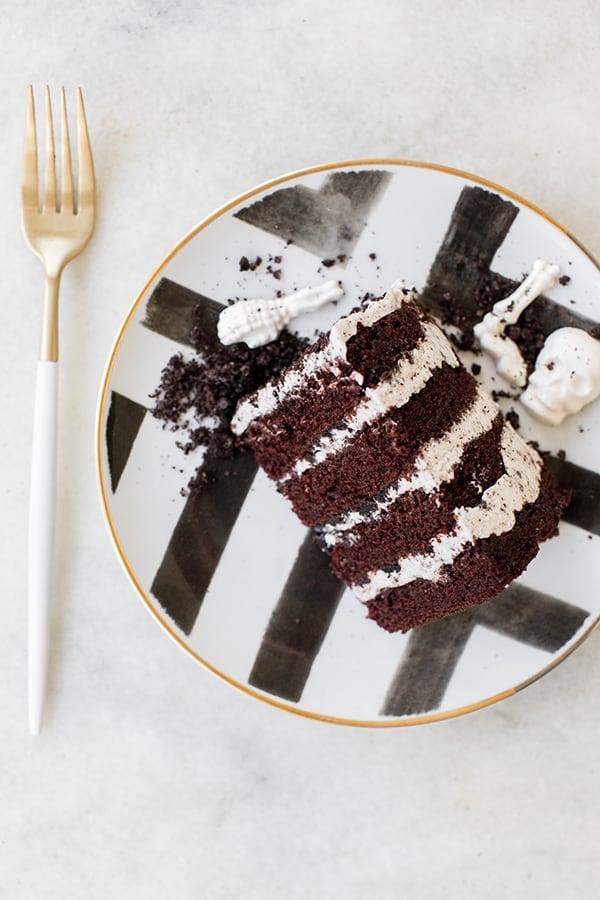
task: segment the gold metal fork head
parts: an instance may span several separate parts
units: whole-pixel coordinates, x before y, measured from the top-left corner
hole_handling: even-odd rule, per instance
[[[81,88],[77,89],[76,101],[77,141],[77,182],[73,174],[73,157],[69,132],[65,90],[61,87],[60,98],[61,154],[60,159],[60,178],[58,178],[50,88],[45,88],[45,178],[42,184],[38,163],[38,142],[33,87],[28,87],[22,194],[22,215],[25,237],[30,246],[42,259],[48,269],[62,268],[71,259],[83,250],[90,238],[95,224],[95,177],[90,141]]]
[[[60,277],[64,266],[84,249],[90,239],[95,225],[96,197],[94,169],[90,141],[81,89],[77,90],[76,104],[77,136],[77,180],[73,179],[73,159],[68,124],[65,90],[61,87],[60,102],[61,157],[59,173],[57,168],[51,100],[49,87],[45,88],[45,177],[42,184],[38,163],[38,143],[33,88],[28,88],[22,191],[22,223],[26,241],[43,263],[46,279],[42,325],[41,359],[58,360],[58,293]]]

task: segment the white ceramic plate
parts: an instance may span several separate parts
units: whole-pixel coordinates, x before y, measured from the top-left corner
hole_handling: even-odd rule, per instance
[[[109,530],[124,568],[150,612],[176,642],[209,670],[249,694],[287,710],[322,719],[361,725],[399,725],[430,721],[470,711],[510,695],[556,665],[587,635],[599,618],[600,468],[597,459],[600,401],[556,429],[537,423],[513,400],[507,402],[519,411],[522,434],[552,453],[562,477],[576,492],[559,536],[546,544],[523,576],[500,597],[469,612],[403,634],[388,634],[366,619],[361,604],[328,573],[327,561],[250,457],[242,457],[231,473],[194,499],[184,493],[200,457],[186,456],[177,448],[178,437],[147,412],[164,367],[174,353],[184,351],[192,306],[199,302],[210,312],[234,297],[270,297],[337,277],[344,285],[346,297],[339,305],[296,321],[297,331],[311,337],[358,303],[365,293],[380,294],[398,277],[419,287],[444,278],[444,259],[458,251],[477,267],[520,281],[537,256],[556,263],[570,280],[546,293],[552,310],[597,321],[600,277],[597,265],[555,221],[510,192],[474,176],[436,166],[387,159],[325,165],[288,175],[254,189],[221,208],[186,235],[154,272],[124,321],[111,352],[100,393],[97,448],[101,496]],[[485,362],[480,378],[490,389],[503,387]],[[239,270],[241,257],[263,259],[257,269]]]

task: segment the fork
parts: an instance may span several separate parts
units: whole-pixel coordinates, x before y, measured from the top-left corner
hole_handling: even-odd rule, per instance
[[[38,170],[37,134],[33,88],[28,89],[22,194],[22,223],[26,242],[41,260],[45,276],[40,349],[36,377],[29,518],[28,596],[28,689],[29,727],[32,734],[40,734],[46,689],[49,648],[49,609],[54,539],[59,338],[58,317],[60,279],[64,266],[85,248],[92,234],[95,221],[95,181],[92,155],[81,89],[77,89],[77,185],[73,176],[73,160],[69,135],[65,91],[62,87],[60,96],[61,150],[60,172],[57,171],[50,89],[45,88],[45,179],[42,185]]]

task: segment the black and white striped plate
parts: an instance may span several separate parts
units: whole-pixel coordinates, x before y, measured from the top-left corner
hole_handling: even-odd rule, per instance
[[[546,544],[524,575],[495,600],[405,635],[385,633],[367,619],[359,602],[331,574],[326,559],[249,456],[242,457],[196,497],[184,491],[200,457],[184,456],[176,444],[178,438],[147,412],[164,367],[174,352],[192,353],[187,345],[191,311],[199,303],[211,322],[228,299],[270,297],[336,277],[347,292],[341,304],[297,320],[298,331],[311,337],[358,303],[365,293],[380,294],[399,277],[421,289],[430,283],[443,288],[448,259],[458,248],[480,275],[484,269],[520,281],[537,256],[558,264],[570,280],[547,293],[546,300],[559,319],[566,310],[586,326],[600,318],[600,272],[595,262],[563,228],[523,199],[478,177],[436,166],[389,160],[370,160],[320,166],[279,178],[252,190],[218,210],[185,236],[155,271],[129,311],[110,355],[98,402],[97,451],[101,497],[110,533],[126,572],[151,613],[177,643],[212,672],[254,697],[313,718],[363,725],[399,725],[430,721],[470,711],[510,695],[556,665],[588,634],[600,616],[599,574],[600,570],[600,400],[556,429],[534,422],[517,403],[522,434],[550,452],[553,466],[575,495],[556,538]],[[490,389],[502,387],[485,361],[480,378]],[[241,271],[239,260],[262,258],[260,266]],[[465,302],[470,298],[467,266]]]

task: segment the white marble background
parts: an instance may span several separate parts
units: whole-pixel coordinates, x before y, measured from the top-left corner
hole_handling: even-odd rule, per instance
[[[322,161],[365,156],[394,156],[433,161],[477,172],[528,197],[570,228],[590,251],[600,257],[600,153],[599,148],[600,14],[596,0],[453,1],[261,0],[131,0],[99,3],[31,0],[4,10],[0,26],[3,123],[0,219],[4,296],[0,309],[3,364],[1,497],[2,628],[0,632],[0,897],[4,900],[105,900],[318,898],[444,900],[451,898],[596,898],[599,880],[600,744],[600,636],[596,633],[558,669],[510,701],[467,717],[431,726],[377,731],[344,728],[302,720],[247,699],[203,672],[163,635],[125,581],[100,514],[93,459],[96,394],[111,342],[128,306],[163,255],[196,221],[240,191],[280,173]],[[19,188],[26,83],[84,86],[99,183],[98,229],[89,250],[68,269],[63,286],[59,539],[49,706],[43,734],[36,740],[27,734],[25,680],[25,559],[32,402],[41,295],[41,270],[19,234]]]

